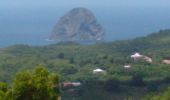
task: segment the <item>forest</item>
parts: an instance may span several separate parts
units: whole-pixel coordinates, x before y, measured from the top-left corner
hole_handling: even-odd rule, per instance
[[[133,39],[110,42],[102,42],[94,44],[84,45],[77,43],[71,42],[63,43],[59,43],[43,46],[15,45],[0,49],[0,96],[1,100],[43,100],[54,100],[62,98],[62,100],[170,100],[169,92],[170,93],[169,85],[170,87],[170,64],[162,62],[170,60],[170,30],[160,30],[159,32],[153,33],[147,36]],[[153,62],[148,62],[145,60],[136,60],[131,58],[131,54],[132,55],[137,52],[151,58]],[[66,86],[65,83],[81,83],[81,86]],[[96,69],[102,69],[105,73],[96,73],[92,72]],[[129,65],[130,67],[125,68],[125,65]],[[53,86],[57,84],[57,87]]]

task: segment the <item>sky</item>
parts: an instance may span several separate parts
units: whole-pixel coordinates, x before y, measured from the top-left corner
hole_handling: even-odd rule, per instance
[[[110,7],[108,8],[121,7],[125,8],[128,7],[145,7],[152,8],[159,7],[164,8],[169,7],[170,1],[168,0],[0,0],[0,8],[16,8],[14,9],[21,8],[27,9],[44,8],[54,8],[59,7],[63,8],[68,7],[82,6],[91,7]]]

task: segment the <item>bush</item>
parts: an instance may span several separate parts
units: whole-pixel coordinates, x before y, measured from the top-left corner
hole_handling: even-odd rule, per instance
[[[59,53],[58,56],[58,58],[63,59],[64,59],[64,53]]]
[[[144,86],[145,84],[143,80],[143,76],[139,74],[137,74],[133,76],[130,82],[130,85],[135,86]]]
[[[147,91],[152,92],[154,92],[158,90],[158,85],[154,82],[150,82],[152,83],[148,83],[147,86]]]
[[[37,67],[34,72],[29,70],[23,71],[17,74],[14,81],[12,88],[8,89],[6,84],[2,83],[0,83],[0,99],[3,100],[59,100],[60,95],[59,88],[59,79],[58,75],[57,75],[53,73],[49,73],[48,70],[43,67]]]
[[[120,84],[119,80],[115,79],[110,79],[106,81],[105,84],[105,90],[107,90],[109,92],[116,92],[120,90]]]

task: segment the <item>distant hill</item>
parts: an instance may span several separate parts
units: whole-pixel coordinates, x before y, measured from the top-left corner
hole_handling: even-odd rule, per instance
[[[147,37],[155,40],[154,41],[157,41],[157,42],[164,42],[165,43],[165,42],[170,42],[170,29],[166,29],[166,30],[160,30],[159,32],[153,33]],[[153,41],[153,40],[152,40]]]
[[[85,8],[74,8],[60,19],[57,23],[52,32],[52,36],[51,34],[50,39],[54,40],[69,41],[89,40],[103,40],[104,36],[104,31],[102,27],[97,21],[95,17],[91,11]]]
[[[159,32],[155,32],[145,37],[141,37],[131,40],[131,43],[134,44],[134,43],[140,45],[138,46],[142,46],[139,44],[144,44],[145,46],[149,45],[153,47],[153,46],[158,47],[158,46],[161,47],[159,46],[167,47],[168,44],[169,46],[170,40],[170,30],[168,29],[166,30],[160,30]]]

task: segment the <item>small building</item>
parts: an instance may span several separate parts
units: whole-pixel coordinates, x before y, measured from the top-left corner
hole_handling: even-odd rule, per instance
[[[77,87],[81,86],[81,83],[79,82],[64,82],[63,85],[63,87]]]
[[[133,54],[134,55],[129,56],[135,60],[136,60],[140,59],[144,56],[139,53],[137,52]]]
[[[131,65],[124,65],[124,68],[128,69],[131,68]]]
[[[133,58],[135,60],[139,60],[144,61],[150,63],[154,62],[151,60],[153,59],[147,56],[143,55],[141,55],[141,54],[136,52],[136,54],[135,52],[132,56],[131,54],[131,58]]]
[[[72,87],[72,83],[70,82],[64,82],[63,85],[63,87]]]
[[[153,63],[152,58],[145,56],[143,57],[144,61],[145,61],[149,63],[152,63],[152,61]]]
[[[165,59],[161,62],[164,64],[170,65],[170,60],[169,59]]]
[[[72,84],[74,87],[78,87],[82,85],[81,84],[80,82],[72,82]]]
[[[99,69],[94,69],[93,72],[93,74],[102,73],[104,74],[106,72],[104,70],[97,68]]]

